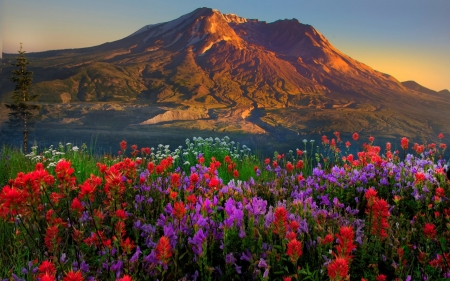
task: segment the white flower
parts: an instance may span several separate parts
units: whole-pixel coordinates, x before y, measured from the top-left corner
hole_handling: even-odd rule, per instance
[[[185,161],[184,164],[185,165],[190,165],[190,162],[189,161]]]
[[[75,146],[71,149],[76,152],[77,151],[80,149],[76,146]]]
[[[304,138],[303,143],[305,143],[306,145],[307,140],[305,139]]]

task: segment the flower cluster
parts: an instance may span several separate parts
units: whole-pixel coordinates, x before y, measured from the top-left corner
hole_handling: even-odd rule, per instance
[[[45,167],[45,163],[38,162],[33,171],[20,173],[0,190],[0,216],[2,223],[14,230],[11,240],[29,253],[30,260],[7,270],[14,280],[141,280],[145,279],[186,280],[300,280],[307,279],[358,280],[411,280],[427,278],[437,280],[450,274],[450,257],[446,251],[450,246],[450,216],[449,183],[445,177],[444,161],[436,158],[438,148],[415,148],[416,156],[408,154],[402,160],[398,152],[389,153],[392,145],[386,145],[386,153],[382,155],[381,148],[373,145],[375,140],[372,136],[361,152],[339,157],[340,134],[336,132],[334,139],[322,138],[322,143],[335,155],[311,165],[311,154],[301,149],[296,153],[278,154],[261,162],[237,149],[230,149],[229,142],[196,140],[192,148],[172,154],[164,147],[140,149],[132,145],[131,159],[126,157],[127,142],[120,143],[122,154],[111,162],[99,162],[90,176],[82,180],[76,177],[77,171],[69,159],[60,159],[54,167]],[[409,149],[406,137],[399,143],[404,150]],[[195,151],[201,142],[205,152]],[[352,140],[359,141],[359,135],[355,133]]]

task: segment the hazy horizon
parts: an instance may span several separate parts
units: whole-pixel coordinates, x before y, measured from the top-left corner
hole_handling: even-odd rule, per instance
[[[305,24],[311,25],[324,35],[336,48],[355,59],[381,72],[389,74],[400,81],[413,80],[426,87],[438,91],[450,88],[450,56],[448,52],[450,45],[450,18],[446,15],[450,8],[450,1],[442,0],[430,1],[418,0],[403,0],[393,1],[383,0],[366,2],[354,0],[340,1],[331,0],[315,1],[235,1],[198,0],[186,2],[177,0],[168,0],[163,2],[131,0],[126,2],[116,0],[91,2],[87,0],[61,2],[54,0],[35,2],[20,0],[4,0],[1,4],[0,51],[6,53],[16,53],[22,41],[24,51],[29,53],[49,50],[88,47],[117,40],[127,36],[146,25],[173,20],[200,7],[207,7],[217,9],[223,13],[232,13],[247,18],[255,18],[263,21],[272,22],[280,19],[295,18]]]

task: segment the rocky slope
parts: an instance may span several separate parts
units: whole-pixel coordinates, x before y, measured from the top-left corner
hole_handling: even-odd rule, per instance
[[[296,20],[281,20],[270,23],[248,19],[207,8],[200,8],[173,21],[145,26],[129,36],[120,40],[89,48],[51,51],[27,54],[35,75],[31,91],[40,93],[42,102],[68,103],[87,102],[121,102],[154,105],[165,109],[160,115],[142,116],[138,124],[150,126],[162,123],[175,126],[180,121],[185,121],[182,126],[194,127],[203,122],[201,128],[218,130],[220,122],[239,124],[234,127],[251,133],[278,134],[284,130],[293,134],[316,133],[338,130],[350,132],[357,130],[393,136],[412,135],[429,136],[441,131],[450,133],[450,122],[447,111],[450,106],[448,97],[416,88],[407,83],[401,83],[388,74],[381,73],[339,51],[317,30]],[[11,89],[11,85],[3,84],[1,101]],[[13,57],[5,54],[5,61],[11,61]]]

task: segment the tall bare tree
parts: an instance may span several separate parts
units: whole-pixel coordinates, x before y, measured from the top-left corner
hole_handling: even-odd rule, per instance
[[[34,103],[39,97],[39,95],[30,95],[29,91],[32,81],[33,72],[26,70],[26,67],[29,63],[25,56],[25,51],[22,50],[22,43],[20,43],[20,50],[18,51],[19,55],[16,59],[16,63],[11,64],[17,68],[12,71],[12,76],[10,76],[10,80],[16,84],[15,89],[10,100],[13,101],[5,106],[10,109],[10,113],[9,113],[11,121],[18,121],[21,125],[23,129],[23,152],[27,154],[28,146],[28,127],[30,120],[34,118],[37,113],[40,109],[40,106]]]

